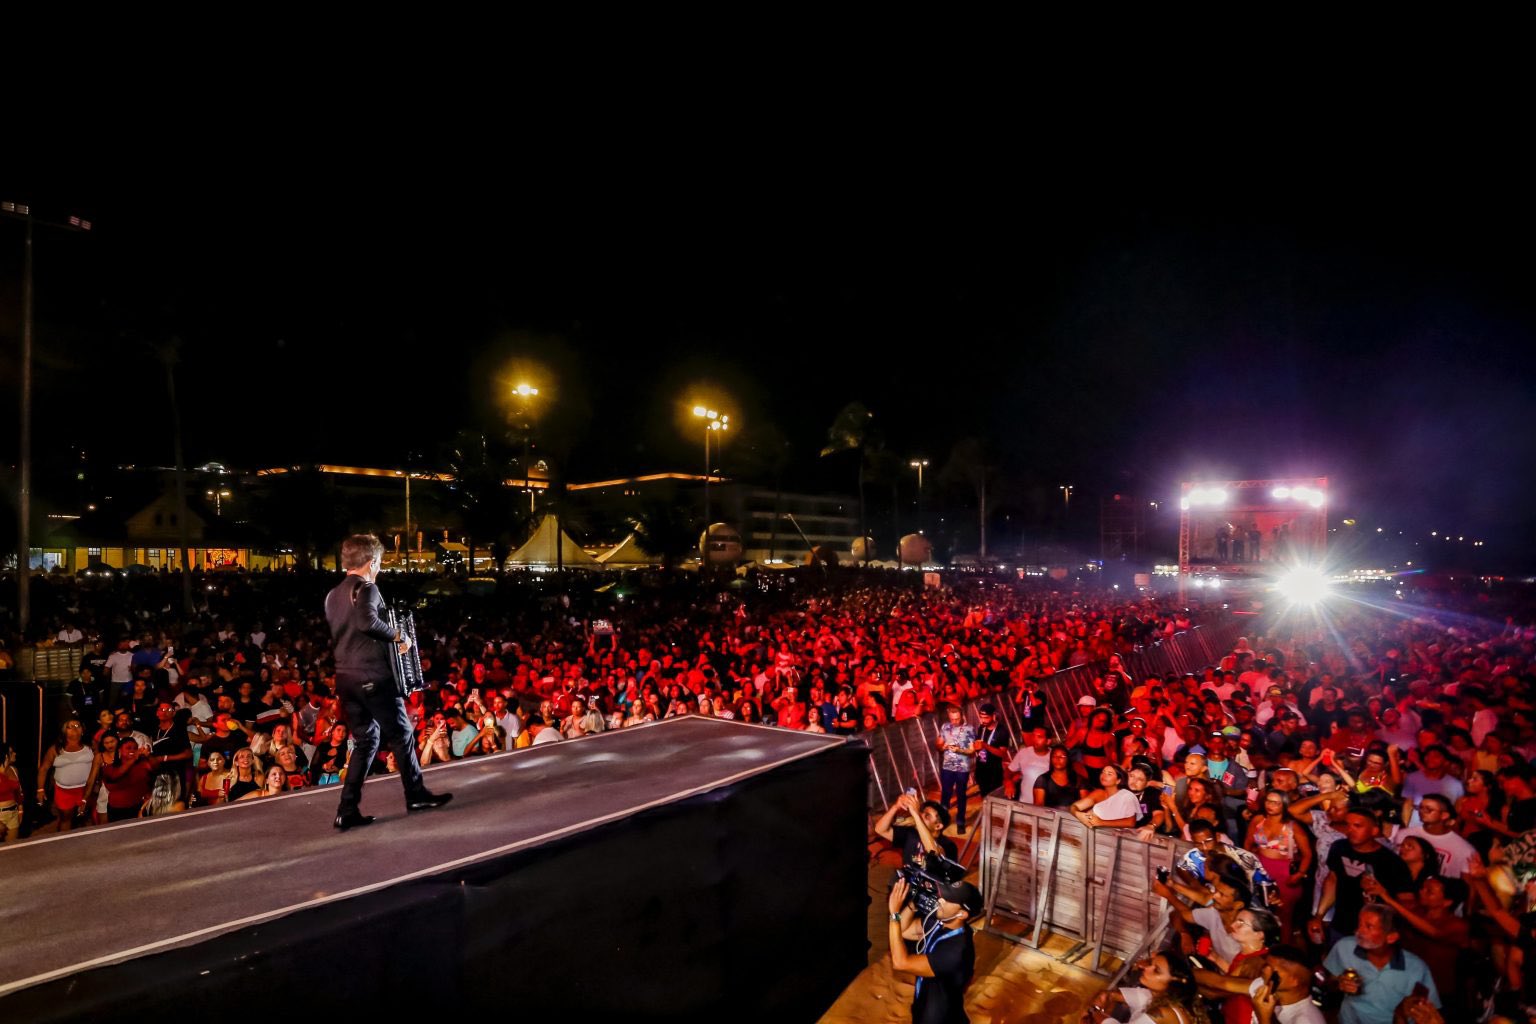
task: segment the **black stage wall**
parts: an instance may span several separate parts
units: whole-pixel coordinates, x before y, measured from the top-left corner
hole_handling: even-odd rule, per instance
[[[603,1020],[815,1021],[867,962],[866,747],[850,742],[708,793],[649,810],[572,837],[212,938],[206,942],[103,967],[16,992],[0,1001],[0,1016],[15,1021],[151,1019],[250,1020],[376,1010],[398,1019],[423,1012],[436,1024],[490,1012],[499,1020],[543,1013]],[[280,842],[252,838],[251,858],[281,856]],[[58,926],[91,908],[60,908]]]

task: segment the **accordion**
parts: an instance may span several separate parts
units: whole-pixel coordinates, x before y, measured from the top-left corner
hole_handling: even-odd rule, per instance
[[[387,611],[389,624],[402,636],[411,641],[408,650],[402,655],[397,645],[392,644],[394,676],[402,695],[422,690],[424,686],[422,664],[418,645],[413,611],[403,606],[389,605]]]

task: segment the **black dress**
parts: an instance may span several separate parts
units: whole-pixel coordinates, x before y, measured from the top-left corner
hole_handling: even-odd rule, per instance
[[[1064,809],[1069,807],[1082,797],[1081,791],[1068,770],[1069,782],[1066,786],[1059,785],[1055,782],[1051,772],[1044,773],[1035,780],[1035,788],[1044,790],[1045,799],[1044,806],[1059,809]]]

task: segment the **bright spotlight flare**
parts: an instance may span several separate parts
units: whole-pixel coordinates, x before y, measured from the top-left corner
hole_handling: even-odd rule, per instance
[[[1320,570],[1312,568],[1302,568],[1291,571],[1278,580],[1276,586],[1279,593],[1292,603],[1297,605],[1312,606],[1318,604],[1328,596],[1331,591],[1331,582]]]
[[[1291,487],[1279,486],[1272,489],[1271,496],[1277,500],[1293,500],[1306,503],[1313,508],[1321,508],[1325,499],[1324,494],[1319,490],[1303,486]]]
[[[1227,502],[1228,496],[1226,490],[1218,487],[1202,488],[1197,487],[1191,490],[1187,496],[1181,500],[1181,508],[1188,510],[1192,505],[1197,506],[1203,505],[1222,506]]]

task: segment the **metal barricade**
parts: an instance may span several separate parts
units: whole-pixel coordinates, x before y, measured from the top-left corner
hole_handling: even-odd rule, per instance
[[[870,747],[870,813],[879,814],[904,790],[912,787],[925,794],[938,790],[942,757],[935,745],[943,715],[924,715],[883,725],[868,736]],[[1122,656],[1122,663],[1137,684],[1146,679],[1198,671],[1217,662],[1231,647],[1245,626],[1241,620],[1194,628]],[[1106,668],[1105,662],[1067,668],[1041,681],[1047,730],[1059,740],[1067,735],[1078,717],[1077,701],[1084,695],[1096,695],[1094,681]],[[979,721],[977,707],[986,701],[994,704],[1015,745],[1021,740],[1023,722],[1011,690],[967,701],[961,705],[965,719],[974,725]]]
[[[1105,976],[1118,973],[1129,960],[1145,953],[1166,920],[1166,903],[1151,890],[1158,868],[1171,868],[1190,844],[1162,837],[1144,842],[1130,829],[1090,829],[1068,813],[993,796],[987,800],[982,819],[980,883],[985,903],[985,927],[992,934],[1048,952],[1066,962],[1088,961],[1080,966]]]

